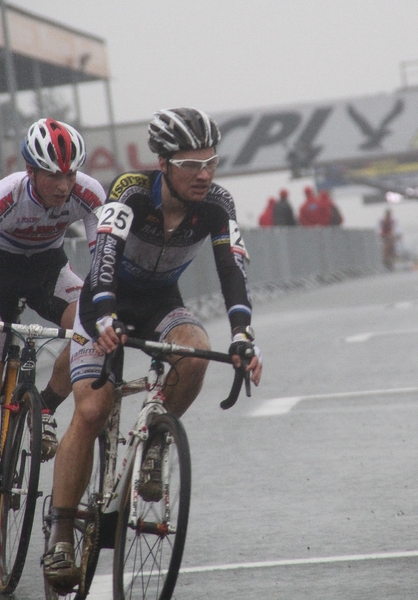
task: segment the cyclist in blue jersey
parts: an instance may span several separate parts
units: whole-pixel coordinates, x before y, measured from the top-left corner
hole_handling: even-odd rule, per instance
[[[232,333],[232,341],[229,352],[238,367],[248,347],[256,351],[247,368],[254,383],[259,384],[262,369],[260,353],[254,343],[254,335],[251,325],[251,304],[244,264],[247,254],[237,223],[233,199],[225,189],[212,181],[219,160],[215,149],[221,137],[216,123],[202,111],[190,107],[158,111],[149,125],[149,146],[158,156],[160,170],[123,173],[113,181],[99,218],[95,255],[80,297],[71,346],[71,373],[75,402],[74,417],[59,446],[55,463],[53,490],[52,527],[49,551],[43,556],[44,572],[51,585],[61,593],[72,588],[78,582],[78,573],[74,564],[73,525],[76,508],[88,482],[94,442],[112,407],[113,378],[100,390],[91,389],[92,380],[99,375],[105,354],[114,350],[120,338],[115,331],[115,322],[122,322],[139,337],[209,349],[209,339],[200,320],[185,308],[178,286],[178,279],[200,250],[206,239],[210,237]],[[182,415],[197,396],[202,386],[208,362],[201,359],[187,358],[174,362],[168,375],[165,393],[168,410],[178,416]],[[154,472],[149,475],[150,485],[157,485],[161,464],[154,459]]]
[[[32,124],[22,143],[22,154],[26,162],[26,170],[8,175],[0,181],[0,319],[7,322],[16,322],[19,298],[26,297],[27,305],[44,318],[66,328],[72,329],[76,305],[83,283],[81,279],[72,271],[63,247],[65,233],[72,223],[83,220],[90,249],[94,250],[96,236],[97,218],[95,211],[105,202],[105,192],[99,182],[78,170],[86,161],[86,151],[83,138],[72,126],[49,118],[43,118]],[[53,413],[71,391],[69,368],[69,344],[55,362],[51,378],[46,388],[41,393],[43,403],[42,426],[42,460],[49,460],[54,456],[57,448],[56,423]],[[0,335],[0,379],[6,350],[6,333]]]

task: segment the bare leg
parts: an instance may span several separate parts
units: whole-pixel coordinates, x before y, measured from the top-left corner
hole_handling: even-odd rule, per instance
[[[109,383],[102,389],[95,391],[91,389],[92,379],[77,381],[74,385],[75,411],[71,422],[59,445],[55,461],[53,488],[53,509],[75,509],[79,502],[87,486],[91,473],[93,459],[94,443],[110,412],[113,400],[113,386]],[[72,542],[72,524],[71,519],[61,519],[53,522],[49,544],[50,548],[58,542],[64,541]]]
[[[209,362],[198,358],[183,358],[175,357],[170,361],[173,366],[168,374],[164,393],[166,397],[167,409],[178,417],[182,416],[196,398],[202,388],[204,377]],[[207,335],[201,328],[191,324],[184,324],[174,328],[168,335],[166,341],[202,349],[210,349],[210,344]]]
[[[71,385],[69,369],[70,363],[70,344],[69,342],[62,351],[55,361],[52,373],[48,384],[51,389],[59,396],[62,401],[71,393]]]
[[[49,383],[50,388],[64,400],[71,392],[70,369],[70,344],[68,343],[67,345],[57,358],[55,362]],[[68,329],[73,328],[76,308],[76,302],[69,304],[63,314],[61,321],[61,327]]]

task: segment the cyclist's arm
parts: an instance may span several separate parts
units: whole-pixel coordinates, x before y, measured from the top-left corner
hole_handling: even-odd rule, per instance
[[[244,258],[249,258],[236,222],[224,211],[217,213],[212,233],[212,243],[215,261],[232,333],[235,328],[248,326],[251,322],[252,310],[251,302],[244,262]]]
[[[111,202],[104,205],[98,222],[96,247],[90,273],[90,282],[93,295],[93,303],[95,307],[97,320],[98,336],[103,338],[104,348],[106,352],[117,341],[111,331],[112,327],[111,322],[105,318],[110,317],[115,313],[116,301],[117,274],[120,261],[122,257],[126,240],[133,218],[132,208],[124,204],[116,202]]]
[[[248,287],[242,257],[238,256],[233,258],[233,264],[231,264],[231,258],[227,255],[220,259],[220,268],[218,265],[218,271],[230,323],[232,336],[233,341],[251,322],[251,317],[252,313]],[[255,385],[258,385],[261,377],[262,364],[260,355],[256,346],[256,352],[247,366],[246,371],[251,373],[251,379]],[[241,366],[241,356],[233,353],[232,358],[234,366],[238,368]],[[217,248],[214,254],[224,254],[224,249]]]
[[[237,346],[236,341],[244,341],[253,347],[254,353],[246,368],[246,372],[251,372],[251,379],[255,385],[259,384],[262,368],[262,359],[260,351],[253,343],[253,338],[247,337],[246,330],[251,322],[252,308],[244,262],[244,258],[249,259],[248,255],[237,224],[235,220],[235,211],[231,200],[231,209],[229,214],[223,211],[220,215],[218,222],[214,224],[212,235],[212,242],[215,260],[232,332],[232,342],[230,350],[234,366],[238,368],[242,365],[242,357],[239,353],[235,353]]]

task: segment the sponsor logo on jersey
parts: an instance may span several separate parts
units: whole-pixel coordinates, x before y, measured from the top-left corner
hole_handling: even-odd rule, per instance
[[[143,174],[125,173],[118,178],[112,188],[110,192],[109,199],[116,200],[120,198],[124,191],[128,188],[132,186],[136,186],[144,188],[149,189],[149,177]]]
[[[76,351],[71,357],[70,361],[71,363],[75,362],[78,358],[85,356],[89,356],[92,355],[97,356],[97,354],[96,350],[92,347],[88,348],[82,348]]]
[[[27,217],[23,216],[16,219],[16,223],[35,223],[39,221],[40,219],[37,217]]]
[[[13,205],[13,196],[11,191],[8,195],[0,199],[0,216],[5,216],[9,211]]]
[[[100,270],[99,275],[99,280],[101,283],[110,284],[113,282],[114,272],[114,267],[116,260],[117,240],[110,236],[107,236],[107,238],[103,248],[103,254],[101,258]]]
[[[25,239],[30,238],[41,238],[48,239],[55,236],[61,235],[66,228],[68,223],[62,222],[57,222],[53,225],[47,225],[31,226],[24,228],[17,228],[13,230],[12,234],[17,238]]]
[[[93,210],[101,206],[101,202],[97,195],[94,192],[87,188],[83,188],[80,184],[76,183],[73,188],[72,192],[72,196],[74,196],[78,199],[81,199],[81,201],[89,206],[91,210]]]

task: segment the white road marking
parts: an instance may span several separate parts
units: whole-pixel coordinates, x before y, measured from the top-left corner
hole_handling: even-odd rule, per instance
[[[365,342],[369,340],[374,337],[380,337],[394,335],[403,335],[413,333],[415,334],[418,333],[418,328],[412,328],[407,330],[392,330],[388,331],[366,332],[352,335],[344,338],[345,342],[350,343],[358,343]]]
[[[338,563],[343,562],[353,562],[373,560],[384,560],[408,558],[414,558],[418,557],[418,551],[406,551],[402,552],[393,552],[362,554],[305,558],[297,559],[288,559],[258,562],[240,563],[187,567],[181,569],[179,573],[190,574],[220,571],[229,571],[243,569],[254,569],[301,565]],[[111,600],[112,596],[112,575],[99,575],[94,578],[92,587],[89,596],[89,600]]]
[[[274,561],[270,561],[247,563],[240,563],[220,565],[184,568],[179,572],[184,573],[196,573],[214,571],[221,571],[241,569],[247,569],[264,568],[297,565],[303,565],[329,563],[346,562],[373,560],[379,560],[402,558],[418,557],[418,551],[407,551],[403,552],[379,553],[350,555],[323,557],[317,557],[297,559],[287,559]]]
[[[397,309],[408,309],[414,306],[414,302],[412,301],[401,301],[394,303],[392,306]]]
[[[113,594],[112,581],[112,577],[111,573],[106,575],[98,575],[94,577],[92,585],[88,596],[89,600],[111,600]]]
[[[417,393],[418,387],[411,387],[409,388],[400,388],[377,390],[371,390],[335,393],[320,394],[292,397],[285,397],[266,400],[250,413],[249,416],[254,417],[262,417],[276,415],[287,414],[298,402],[309,400],[335,399],[342,398],[352,398],[368,396],[374,396],[404,394]]]
[[[370,332],[368,333],[361,333],[346,337],[345,340],[346,343],[354,343],[365,342],[372,338],[375,334],[374,334]]]

